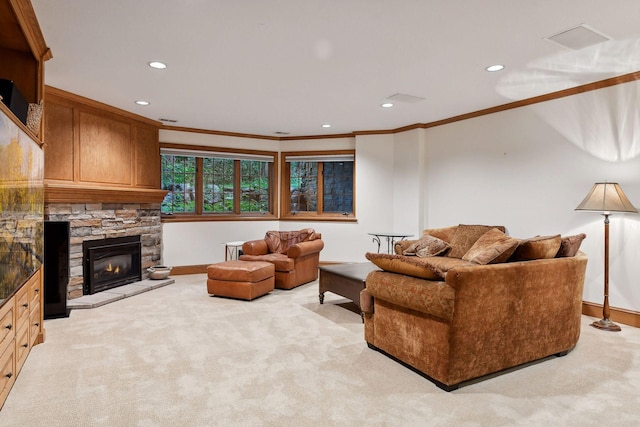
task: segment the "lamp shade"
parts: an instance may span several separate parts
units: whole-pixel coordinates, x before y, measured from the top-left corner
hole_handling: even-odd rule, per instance
[[[626,196],[618,183],[611,183],[605,182],[603,183],[596,183],[588,194],[575,210],[581,210],[603,212],[624,212],[637,213],[638,211],[632,204]]]

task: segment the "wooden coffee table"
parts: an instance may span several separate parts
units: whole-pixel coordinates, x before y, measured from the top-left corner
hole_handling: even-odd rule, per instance
[[[351,300],[360,308],[360,291],[365,288],[365,280],[369,272],[380,269],[370,262],[363,263],[350,263],[319,266],[319,300],[322,305],[324,301],[324,293],[328,291],[339,295]]]

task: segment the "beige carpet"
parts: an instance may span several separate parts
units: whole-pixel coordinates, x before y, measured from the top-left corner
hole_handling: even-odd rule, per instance
[[[0,426],[396,426],[637,426],[640,422],[640,330],[626,326],[621,333],[602,332],[588,326],[590,319],[584,317],[581,340],[575,350],[565,357],[550,359],[446,394],[427,380],[366,346],[359,315],[340,306],[347,301],[328,292],[323,306],[318,303],[316,282],[290,291],[276,291],[251,303],[207,296],[204,275],[175,276],[176,283],[95,309],[72,311],[70,318],[46,320],[47,342],[34,347],[0,414]]]

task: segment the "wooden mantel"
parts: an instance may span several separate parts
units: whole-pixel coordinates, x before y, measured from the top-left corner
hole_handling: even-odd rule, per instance
[[[106,187],[92,186],[72,185],[56,183],[49,183],[45,182],[45,203],[161,203],[168,192],[165,190],[121,187]]]

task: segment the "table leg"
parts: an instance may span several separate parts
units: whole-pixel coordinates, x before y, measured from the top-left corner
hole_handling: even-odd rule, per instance
[[[374,236],[372,239],[373,242],[377,243],[377,250],[378,254],[380,252],[380,248],[381,244],[380,237],[378,236]]]
[[[389,236],[386,237],[387,243],[387,254],[392,254],[393,247],[394,243],[394,241],[393,237]]]

